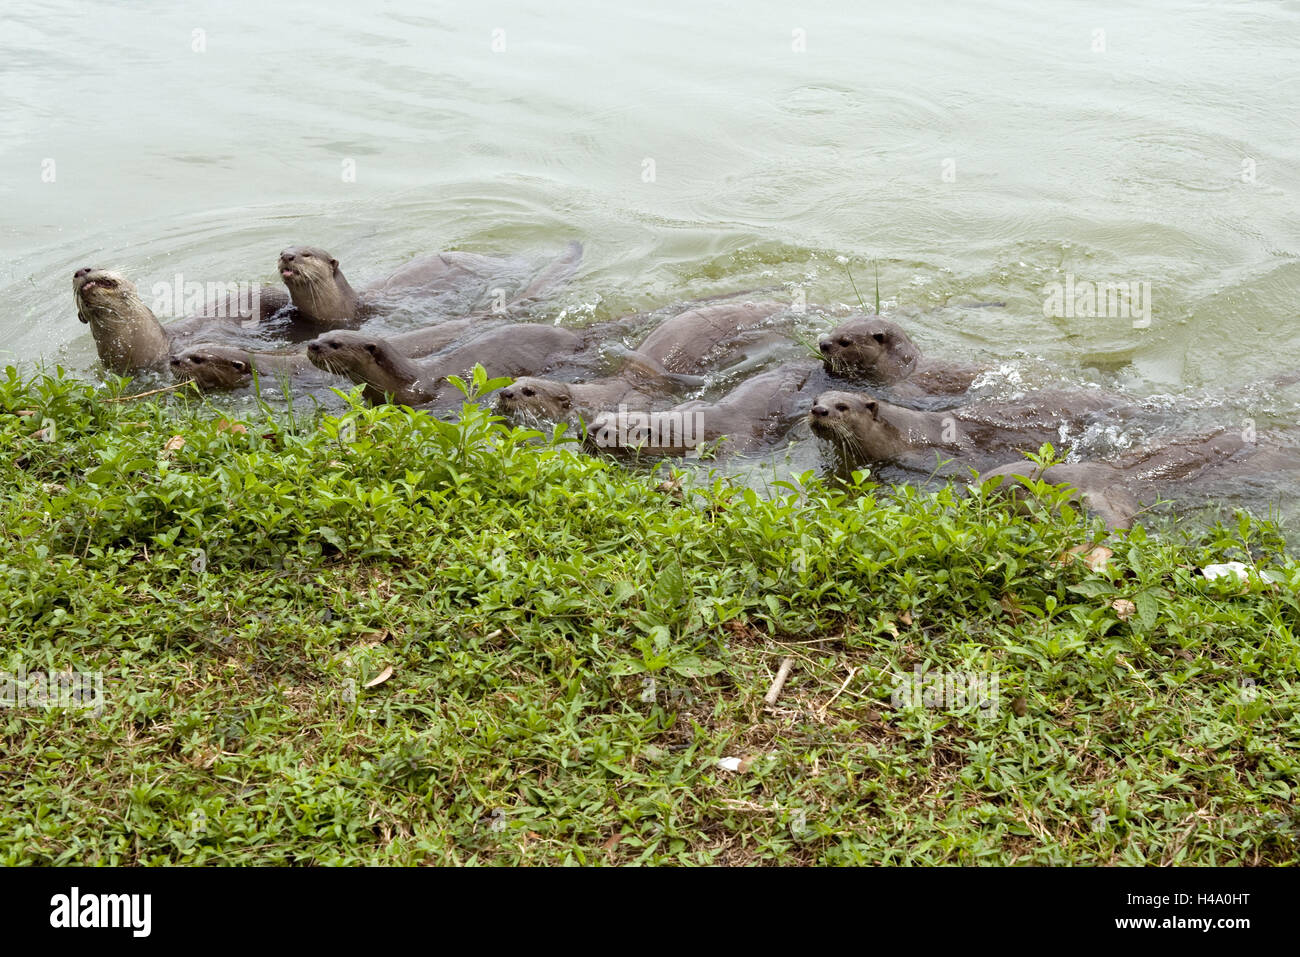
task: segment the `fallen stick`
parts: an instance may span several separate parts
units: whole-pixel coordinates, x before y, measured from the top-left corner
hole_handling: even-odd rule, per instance
[[[769,707],[774,706],[793,667],[794,663],[794,657],[787,657],[782,660],[777,673],[769,689],[764,697],[764,703]]]
[[[843,692],[857,672],[858,668],[850,668],[848,675],[837,691],[831,697],[819,710],[820,717],[824,720],[830,706],[837,697]]]
[[[131,400],[150,396],[196,385],[191,379],[185,382],[137,394],[109,398],[104,401],[111,402],[123,402]]]

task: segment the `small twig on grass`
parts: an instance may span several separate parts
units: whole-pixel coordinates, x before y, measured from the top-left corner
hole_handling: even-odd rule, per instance
[[[794,657],[785,657],[782,662],[774,679],[763,700],[765,704],[770,707],[774,706],[793,667]]]
[[[858,671],[859,670],[855,667],[849,669],[849,674],[839,688],[823,706],[819,711],[821,719],[824,720],[830,706],[833,702],[846,688]]]
[[[187,380],[187,381],[169,386],[137,394],[108,398],[106,402],[122,402],[135,399],[147,397],[174,390],[198,385],[192,380]]]

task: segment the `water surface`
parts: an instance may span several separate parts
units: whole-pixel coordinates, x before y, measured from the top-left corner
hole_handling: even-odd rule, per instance
[[[560,4],[379,2],[358,6],[230,0],[193,5],[45,0],[7,7],[0,25],[0,330],[6,360],[53,360],[93,375],[93,343],[74,313],[69,276],[82,264],[122,269],[144,290],[181,272],[186,278],[274,282],[278,249],[304,242],[331,248],[357,282],[382,275],[415,254],[452,247],[487,252],[543,251],[576,237],[588,248],[584,270],[552,306],[567,321],[603,319],[700,295],[762,286],[830,305],[856,305],[846,264],[869,300],[874,261],[883,300],[927,351],[998,363],[1018,360],[1146,395],[1171,395],[1171,417],[1193,413],[1228,428],[1249,417],[1263,430],[1295,428],[1296,393],[1259,386],[1300,363],[1300,202],[1300,4],[1293,2],[1029,2],[901,4],[656,2],[638,10],[582,0]],[[1044,317],[1044,286],[1064,278],[1150,283],[1153,310],[1149,329],[1118,318]],[[993,299],[1006,308],[970,309],[964,304]]]

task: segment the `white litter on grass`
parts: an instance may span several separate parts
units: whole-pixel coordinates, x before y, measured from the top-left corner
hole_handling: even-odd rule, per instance
[[[1211,581],[1227,577],[1233,577],[1242,582],[1248,581],[1250,567],[1239,561],[1207,565],[1201,570],[1203,575]],[[1275,574],[1265,571],[1255,570],[1259,577],[1263,580],[1270,583],[1279,580]]]
[[[733,772],[746,773],[752,770],[758,762],[775,760],[776,756],[771,754],[765,754],[761,753],[745,757],[725,757],[718,760],[716,765],[719,769]]]

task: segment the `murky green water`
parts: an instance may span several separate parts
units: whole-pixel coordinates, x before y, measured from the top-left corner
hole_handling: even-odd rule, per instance
[[[144,289],[173,277],[276,282],[275,254],[293,242],[328,246],[361,282],[432,249],[546,250],[573,236],[587,244],[585,268],[554,305],[572,317],[606,318],[712,292],[800,284],[814,302],[855,303],[841,259],[847,258],[865,291],[875,259],[883,298],[928,352],[996,362],[1036,356],[1080,378],[1175,397],[1172,415],[1200,409],[1211,422],[1255,418],[1263,429],[1295,428],[1296,395],[1243,390],[1300,363],[1300,2],[1028,2],[903,4],[658,2],[644,5],[378,2],[355,8],[314,3],[101,3],[45,1],[6,7],[0,27],[0,252],[0,330],[7,359],[47,359],[89,370],[94,346],[74,314],[69,277],[82,264],[121,268]],[[1044,317],[1045,285],[1067,279],[1150,284],[1151,326],[1137,330],[1127,318]],[[971,300],[1003,300],[1004,309],[964,309]]]

